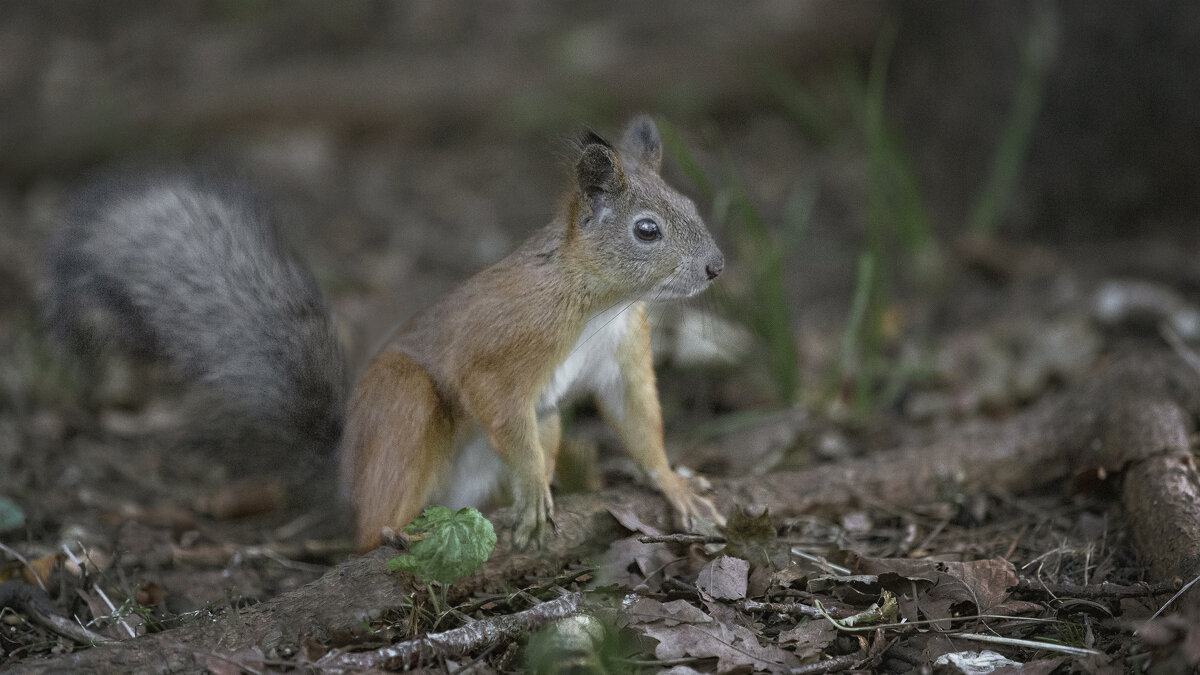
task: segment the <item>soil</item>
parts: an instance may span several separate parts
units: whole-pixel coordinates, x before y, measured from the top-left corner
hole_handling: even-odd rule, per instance
[[[0,6],[0,670],[22,671],[255,672],[427,668],[434,671],[843,672],[961,672],[991,657],[1020,672],[1186,672],[1200,665],[1197,592],[1176,593],[1200,574],[1193,422],[1200,411],[1200,283],[1196,127],[1189,65],[1200,63],[1198,9],[1099,2],[1089,9],[1021,3],[845,3],[816,0],[727,7],[705,3],[538,4],[77,2]],[[652,310],[668,449],[674,462],[704,476],[731,525],[711,538],[671,538],[667,509],[587,404],[572,412],[557,489],[559,531],[538,554],[510,550],[505,509],[489,510],[501,542],[484,569],[444,590],[387,570],[388,548],[361,557],[353,549],[331,456],[297,457],[266,442],[213,448],[186,441],[198,416],[193,391],[163,364],[114,357],[89,370],[40,326],[41,253],[72,193],[92,175],[119,167],[183,163],[225,169],[259,185],[332,302],[355,374],[390,330],[463,277],[500,257],[548,219],[569,176],[571,136],[584,126],[611,137],[638,111],[653,112],[669,142],[664,177],[696,200],[727,256],[726,272],[706,297]],[[1041,103],[991,231],[971,230],[1032,44],[1040,48]],[[857,273],[882,236],[870,335],[854,341]],[[893,35],[882,101],[886,148],[870,140],[871,71]],[[1044,645],[980,643],[979,635],[1042,640]]]

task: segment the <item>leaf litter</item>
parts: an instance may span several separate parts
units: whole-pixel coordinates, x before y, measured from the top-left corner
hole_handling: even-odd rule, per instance
[[[970,508],[984,517],[981,523],[941,504],[903,514],[879,506],[866,508],[864,515],[876,526],[850,532],[831,523],[774,522],[768,513],[736,513],[730,518],[724,547],[695,543],[634,543],[629,539],[614,541],[601,566],[621,568],[624,592],[617,625],[639,636],[654,659],[636,662],[648,667],[652,662],[673,673],[905,672],[935,663],[946,672],[991,673],[1112,672],[1142,649],[1192,644],[1200,632],[1173,619],[1152,624],[1130,654],[1131,618],[1145,618],[1170,595],[1145,585],[1118,528],[1111,528],[1105,504],[1080,496],[1067,506],[1051,497],[1031,497],[1019,502],[1004,495],[981,495]],[[926,538],[915,557],[900,554],[915,529]],[[1170,658],[1189,664],[1193,655],[1184,647]],[[810,555],[798,556],[789,551],[802,538]],[[835,573],[814,560],[830,561],[850,574]],[[646,552],[654,551],[659,562],[650,563]]]

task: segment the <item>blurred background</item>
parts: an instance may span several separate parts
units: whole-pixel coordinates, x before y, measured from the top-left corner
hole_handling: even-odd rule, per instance
[[[657,311],[668,435],[697,454],[691,463],[714,473],[731,469],[721,453],[750,440],[708,441],[735,428],[729,413],[788,409],[884,427],[890,418],[935,425],[982,413],[1001,416],[1094,362],[1105,346],[1088,304],[1096,286],[1115,274],[1165,285],[1181,301],[1200,290],[1197,171],[1200,167],[1200,5],[1184,2],[864,2],[773,0],[758,2],[273,2],[262,0],[0,3],[0,361],[0,465],[9,466],[9,493],[67,481],[47,458],[95,430],[45,346],[36,321],[39,252],[71,190],[103,167],[175,161],[230,167],[267,191],[292,244],[314,268],[345,327],[355,372],[392,327],[471,272],[497,259],[549,218],[569,171],[569,139],[585,125],[611,137],[637,111],[655,115],[667,144],[667,179],[696,200],[730,259],[715,291],[691,306]],[[797,427],[790,422],[760,450],[759,470],[773,468],[797,444]],[[815,449],[837,455],[845,443],[821,435]],[[123,416],[100,417],[99,429],[121,434]]]

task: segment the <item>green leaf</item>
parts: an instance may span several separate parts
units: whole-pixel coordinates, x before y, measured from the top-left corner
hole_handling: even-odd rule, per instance
[[[4,532],[24,526],[25,521],[25,517],[23,512],[20,507],[13,502],[0,496],[0,532]]]
[[[390,569],[411,571],[423,580],[450,584],[472,573],[486,560],[494,548],[497,540],[492,524],[475,508],[466,508],[455,511],[437,505],[431,506],[404,528],[404,532],[412,538],[409,545],[412,554],[397,557],[387,562]]]

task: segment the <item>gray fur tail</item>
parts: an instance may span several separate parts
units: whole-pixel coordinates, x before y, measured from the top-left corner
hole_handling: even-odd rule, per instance
[[[185,381],[196,385],[218,405],[206,411],[204,423],[242,434],[250,443],[272,440],[331,450],[340,438],[346,393],[344,359],[331,313],[311,273],[282,242],[271,215],[246,187],[182,172],[153,175],[121,174],[98,183],[81,193],[49,249],[44,300],[49,327],[76,347],[89,352],[107,346],[168,361]]]

